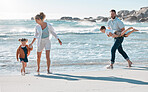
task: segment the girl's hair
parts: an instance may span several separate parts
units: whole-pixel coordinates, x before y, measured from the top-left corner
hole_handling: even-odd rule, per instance
[[[106,29],[106,27],[105,26],[101,26],[100,30]]]
[[[46,16],[43,12],[40,12],[40,14],[37,14],[35,17],[35,19],[39,19],[44,20]]]
[[[17,41],[23,42],[24,41],[28,41],[28,39],[24,38],[20,39]]]

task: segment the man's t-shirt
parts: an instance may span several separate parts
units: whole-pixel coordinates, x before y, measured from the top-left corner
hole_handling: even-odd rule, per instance
[[[107,25],[108,25],[109,28],[111,28],[111,30],[121,31],[121,29],[125,27],[122,21],[116,17],[116,18],[112,20],[112,19],[109,20]]]

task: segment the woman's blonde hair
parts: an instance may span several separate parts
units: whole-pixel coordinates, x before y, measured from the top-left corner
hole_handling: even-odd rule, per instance
[[[35,17],[35,19],[39,19],[44,20],[46,16],[43,12],[40,12],[40,14],[37,14]]]

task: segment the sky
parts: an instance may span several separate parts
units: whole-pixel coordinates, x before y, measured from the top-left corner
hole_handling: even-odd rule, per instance
[[[142,7],[148,7],[148,0],[0,0],[0,19],[29,19],[37,14],[41,13],[39,12],[43,12],[45,13],[47,17],[45,18],[50,19],[58,19],[63,16],[69,16],[82,18],[87,17],[92,17],[96,18],[98,16],[104,16],[108,17],[110,15],[109,12],[111,9],[115,9],[116,11],[123,10],[138,10]]]

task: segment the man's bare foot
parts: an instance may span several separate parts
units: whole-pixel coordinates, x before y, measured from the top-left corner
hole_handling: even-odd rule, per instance
[[[132,63],[129,59],[128,62],[128,67],[132,67]]]
[[[105,68],[109,69],[113,69],[113,65],[110,65]]]

